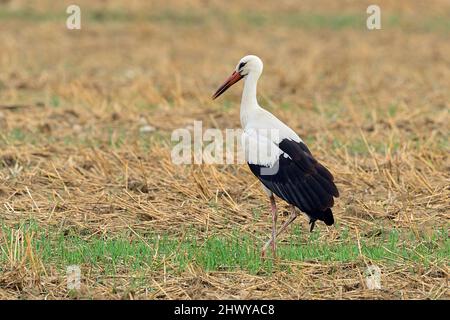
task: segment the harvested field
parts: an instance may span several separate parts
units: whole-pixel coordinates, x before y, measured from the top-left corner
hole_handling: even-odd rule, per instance
[[[450,250],[449,230],[450,188],[449,131],[450,111],[450,2],[444,0],[422,1],[376,1],[382,12],[382,30],[368,31],[366,25],[368,1],[280,1],[272,4],[254,0],[235,2],[185,0],[168,4],[164,1],[77,1],[81,9],[81,30],[68,30],[65,25],[69,1],[6,1],[0,1],[0,299],[445,299],[449,299],[448,273]],[[260,104],[283,120],[307,142],[312,152],[334,175],[341,195],[333,208],[337,225],[330,227],[318,222],[312,234],[304,215],[279,240],[279,259],[260,260],[260,248],[270,235],[271,223],[268,198],[246,164],[175,165],[171,159],[173,130],[192,127],[195,121],[202,121],[204,128],[239,128],[240,83],[215,102],[210,97],[244,54],[258,54],[265,63],[258,91]],[[77,264],[81,269],[81,289],[68,291],[66,267]],[[373,264],[381,270],[381,288],[373,291],[366,285],[367,268]],[[287,218],[288,206],[279,200],[280,222]]]

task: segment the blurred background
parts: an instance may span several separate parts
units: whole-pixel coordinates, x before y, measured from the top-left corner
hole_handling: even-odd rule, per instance
[[[0,0],[0,191],[1,253],[0,297],[12,298],[49,297],[71,297],[63,284],[66,263],[80,264],[92,274],[84,279],[85,290],[75,297],[220,298],[447,298],[449,179],[450,0],[391,1],[387,0],[225,1],[201,0],[169,1],[106,0],[100,1]],[[171,132],[178,128],[192,128],[193,120],[202,120],[205,128],[239,128],[239,101],[242,83],[234,87],[214,103],[210,96],[235,67],[241,56],[256,53],[265,63],[258,91],[260,104],[296,130],[309,145],[314,155],[333,171],[341,194],[334,210],[338,227],[327,229],[321,224],[311,240],[305,217],[280,240],[282,264],[267,270],[259,258],[259,247],[270,229],[267,199],[246,166],[175,166],[170,162]],[[375,261],[389,277],[381,291],[367,291],[360,275],[370,261]],[[381,30],[366,29],[366,8],[373,3],[381,8]],[[67,7],[73,3],[81,8],[81,30],[66,29]],[[153,238],[164,234],[174,244],[154,250]],[[185,235],[192,234],[196,242],[218,241],[217,245],[197,248]],[[118,239],[124,243],[94,251],[94,239],[102,240],[98,248]],[[14,241],[23,244],[23,253],[6,254]],[[127,251],[116,249],[143,240],[149,241]],[[223,253],[229,238],[239,244]],[[132,282],[144,271],[143,285]],[[321,250],[306,250],[312,240]],[[33,228],[25,227],[23,221],[33,221]],[[158,262],[156,267],[146,260],[154,257]],[[120,278],[101,278],[112,273]],[[280,203],[280,215],[287,209]]]

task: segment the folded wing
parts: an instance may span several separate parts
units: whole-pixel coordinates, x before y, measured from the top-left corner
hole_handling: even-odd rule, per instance
[[[260,135],[255,131],[243,133],[243,142],[245,143],[246,157],[250,169],[264,185],[278,196],[308,214],[311,220],[322,220],[327,224],[332,224],[334,221],[330,208],[334,205],[334,197],[338,197],[339,193],[331,173],[313,157],[306,145],[301,141],[297,142],[290,139],[282,139],[278,145],[264,135]]]

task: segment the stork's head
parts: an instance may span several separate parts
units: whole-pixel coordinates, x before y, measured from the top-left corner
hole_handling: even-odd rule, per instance
[[[231,75],[224,83],[223,85],[219,87],[212,97],[214,100],[218,97],[234,84],[243,78],[247,78],[250,76],[255,77],[253,78],[258,79],[262,72],[263,68],[263,64],[260,58],[254,55],[248,55],[243,57],[236,66],[235,71]]]

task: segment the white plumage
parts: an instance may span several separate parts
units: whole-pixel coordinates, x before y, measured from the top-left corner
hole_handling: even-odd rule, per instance
[[[278,135],[275,129],[271,135],[270,130],[261,129],[259,130],[252,128],[248,128],[243,131],[241,139],[246,161],[250,164],[254,164],[269,167],[273,167],[280,157],[281,156],[288,157],[290,156],[282,151],[274,141],[280,140],[278,137],[272,137]]]

